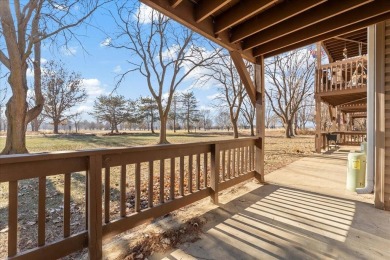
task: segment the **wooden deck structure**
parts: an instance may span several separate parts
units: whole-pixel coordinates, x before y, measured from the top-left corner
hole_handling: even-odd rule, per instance
[[[354,134],[354,123],[355,119],[367,118],[367,32],[367,27],[363,29],[320,42],[316,43],[317,51],[317,60],[315,89],[316,111],[316,139],[316,150],[319,154],[325,147],[328,142],[326,139],[327,133],[332,133],[338,136],[338,144],[343,145],[358,145],[366,139],[366,134],[361,132]],[[331,130],[324,129],[324,125],[317,122],[322,122],[322,103],[328,106],[331,124]],[[323,58],[323,53],[326,53],[326,58],[331,62],[326,64],[322,64]]]
[[[346,79],[350,78],[351,83],[331,83],[325,80],[325,92],[321,98],[329,97],[333,91],[352,93],[348,86],[353,87],[356,95],[363,95],[366,85],[373,88],[376,98],[374,103],[367,103],[369,112],[371,106],[375,106],[375,126],[373,134],[376,138],[369,149],[375,149],[375,204],[377,208],[390,209],[390,34],[390,24],[384,20],[390,19],[390,0],[352,0],[348,1],[332,0],[256,0],[141,0],[141,1],[209,39],[228,49],[245,86],[249,96],[256,107],[256,138],[221,142],[147,147],[47,154],[41,155],[23,155],[0,157],[0,182],[9,182],[8,257],[18,259],[58,258],[88,246],[90,259],[102,259],[102,240],[120,233],[148,220],[165,214],[209,195],[214,202],[218,202],[218,191],[252,177],[264,181],[264,59],[271,56],[314,43],[328,40],[329,52],[334,51],[330,47],[334,39],[369,26],[372,30],[372,41],[368,40],[368,53],[374,53],[368,59],[368,72],[373,65],[373,75],[365,81],[353,80],[350,72],[358,67],[359,61],[349,61],[344,64],[346,71]],[[147,208],[143,210],[140,205],[140,163],[148,163],[153,170],[152,161],[170,160],[172,170],[175,164],[171,162],[179,159],[180,169],[179,187],[180,197],[171,196],[169,201],[155,205],[149,199]],[[27,178],[39,179],[38,246],[22,253],[17,249],[18,233],[18,182]],[[62,174],[65,178],[64,201],[64,226],[63,239],[51,244],[45,244],[45,198],[46,176]],[[102,184],[102,169],[106,178],[110,177],[110,167],[121,166],[121,180],[125,180],[127,165],[135,165],[134,180],[136,194],[135,199],[135,213],[128,216],[124,210],[124,182],[120,183],[121,210],[119,219],[112,220],[107,216],[109,203],[104,195],[107,186]],[[72,235],[69,231],[69,214],[70,174],[78,171],[85,171],[87,176],[86,185],[87,225],[84,232]],[[203,154],[208,154],[203,161],[204,169],[210,169],[210,180],[199,189],[199,179],[195,179],[196,187],[187,194],[183,189],[183,161],[187,159],[198,167],[202,163],[198,158]],[[253,81],[244,65],[243,58],[255,63],[255,80]],[[148,186],[150,190],[155,186],[149,181]],[[348,105],[343,101],[339,101],[337,105]],[[171,179],[169,186],[171,191],[174,184]],[[192,173],[199,177],[197,168]],[[149,174],[154,175],[152,169]]]

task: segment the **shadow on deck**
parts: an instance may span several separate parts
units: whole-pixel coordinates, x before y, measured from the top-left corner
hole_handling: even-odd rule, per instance
[[[193,243],[186,243],[167,254],[153,254],[150,259],[331,259],[390,259],[390,213],[376,209],[372,206],[372,195],[359,196],[345,191],[346,157],[346,152],[341,151],[330,154],[308,157],[295,162],[266,176],[268,184],[262,186],[253,182],[244,184],[250,191],[241,196],[229,201],[221,197],[219,208],[213,209],[203,215],[209,221],[204,228],[204,233],[199,240]]]

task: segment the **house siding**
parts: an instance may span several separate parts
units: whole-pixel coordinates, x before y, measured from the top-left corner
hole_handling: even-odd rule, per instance
[[[384,182],[385,180],[384,187],[384,206],[386,210],[390,210],[390,20],[385,21],[385,171]]]

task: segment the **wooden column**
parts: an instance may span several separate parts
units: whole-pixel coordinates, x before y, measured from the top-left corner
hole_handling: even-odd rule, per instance
[[[372,83],[375,88],[375,95],[374,99],[375,108],[374,112],[375,116],[374,123],[375,130],[374,139],[375,146],[374,151],[374,156],[375,160],[374,165],[375,178],[374,176],[375,208],[385,209],[386,199],[385,193],[390,193],[390,191],[386,191],[385,168],[385,156],[386,142],[385,133],[386,129],[385,120],[385,56],[385,21],[369,27],[370,32],[369,43],[372,46],[369,46],[370,54],[375,52],[374,65],[374,71],[370,71],[369,76],[371,76]],[[369,107],[367,107],[367,116],[370,116],[369,111]],[[371,129],[367,129],[368,132]]]
[[[321,129],[321,98],[317,95],[320,91],[320,76],[321,76],[319,72],[321,67],[321,61],[322,57],[321,52],[321,42],[317,42],[316,47],[316,60],[315,81],[315,101],[316,109],[315,118],[316,126],[315,145],[315,149],[316,153],[321,153],[322,142]]]
[[[322,144],[321,127],[321,99],[318,97],[316,97],[315,100],[316,110],[315,114],[316,132],[315,138],[316,138],[315,146],[316,153],[321,153]]]
[[[257,60],[257,64],[255,64],[255,74],[256,96],[256,102],[255,106],[256,110],[256,133],[257,139],[256,143],[255,164],[255,169],[256,173],[255,176],[262,184],[264,181],[264,148],[265,126],[265,94],[264,65],[264,56],[260,56]]]

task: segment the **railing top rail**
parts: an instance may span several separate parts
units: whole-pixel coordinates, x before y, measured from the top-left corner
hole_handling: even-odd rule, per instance
[[[354,58],[349,58],[344,60],[333,62],[334,63],[322,64],[320,67],[321,69],[339,65],[343,64],[347,64],[353,62],[359,61],[362,60],[367,61],[367,56],[365,55],[361,55],[363,56],[352,57]]]
[[[320,133],[323,134],[330,134],[328,133],[335,134],[367,134],[367,132],[365,131],[334,131],[330,132],[324,131]]]
[[[42,153],[23,154],[7,155],[0,155],[0,165],[5,164],[10,164],[22,162],[27,162],[47,160],[61,159],[79,157],[84,157],[94,155],[106,155],[122,153],[136,152],[153,150],[154,151],[158,150],[162,150],[182,148],[187,148],[201,146],[206,146],[214,144],[222,144],[233,143],[243,141],[256,140],[258,137],[243,137],[245,138],[233,139],[226,139],[214,141],[197,142],[174,144],[149,145],[139,146],[124,147],[110,148],[101,148],[85,150],[67,151],[46,152]]]

